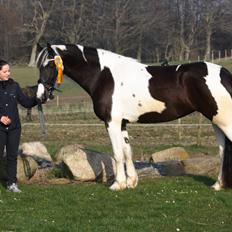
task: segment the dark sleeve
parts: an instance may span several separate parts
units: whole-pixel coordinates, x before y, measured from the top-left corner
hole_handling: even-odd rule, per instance
[[[18,84],[17,82],[17,100],[23,107],[27,108],[31,108],[35,106],[36,104],[37,106],[36,96],[28,97],[30,96],[25,95],[22,91],[22,90]]]

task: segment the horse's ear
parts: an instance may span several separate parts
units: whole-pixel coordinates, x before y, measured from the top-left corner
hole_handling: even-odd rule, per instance
[[[43,48],[38,42],[37,45],[37,53],[40,53]]]

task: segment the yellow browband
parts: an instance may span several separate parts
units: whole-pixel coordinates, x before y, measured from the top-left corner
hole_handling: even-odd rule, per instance
[[[57,80],[57,84],[60,85],[63,81],[63,62],[61,57],[57,55],[54,57],[54,62],[56,66],[57,72],[58,70]]]

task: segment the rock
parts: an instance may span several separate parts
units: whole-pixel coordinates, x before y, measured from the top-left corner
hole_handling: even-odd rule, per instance
[[[159,167],[158,168],[159,171],[162,176],[180,176],[185,174],[185,171],[182,162],[177,160],[170,160],[166,161],[157,163]]]
[[[83,181],[93,181],[106,182],[110,183],[114,178],[114,161],[112,157],[108,155],[96,152],[91,150],[83,149],[78,145],[68,145],[70,146],[63,147],[59,153],[58,152],[59,160],[62,156],[62,160],[70,172],[74,180]]]
[[[159,162],[167,161],[171,160],[175,160],[179,161],[188,159],[189,157],[189,155],[184,148],[180,147],[174,147],[172,148],[167,149],[157,152],[155,152],[151,157],[151,161],[156,163]]]
[[[219,172],[220,162],[220,158],[217,156],[205,155],[201,157],[193,157],[189,159],[182,161],[183,166],[185,173],[185,174],[196,175],[217,175]]]
[[[35,173],[38,168],[38,165],[36,161],[31,157],[24,156],[18,155],[17,160],[17,180],[20,182],[25,182],[29,180]],[[0,179],[4,180],[6,177],[6,158],[5,158],[0,161]]]
[[[17,161],[17,180],[20,182],[24,182],[30,179],[35,173],[38,168],[38,164],[37,163],[32,157],[26,156],[18,156]]]
[[[64,154],[65,156],[68,152],[69,154],[74,152],[79,149],[84,149],[84,146],[79,144],[71,144],[73,145],[68,145],[64,147],[59,150],[55,157],[55,162],[58,164],[62,162],[63,162]]]
[[[219,171],[220,164],[220,160],[218,156],[207,155],[203,154],[196,154],[196,156],[193,155],[191,158],[184,160],[180,161],[176,160],[170,160],[161,162],[153,163],[146,162],[140,161],[135,162],[135,166],[138,173],[139,177],[148,177],[150,178],[162,176],[170,176],[193,175],[208,175],[206,176],[218,175]]]
[[[20,146],[19,151],[20,149],[21,154],[32,157],[42,168],[49,167],[53,165],[52,162],[53,162],[51,157],[47,150],[47,148],[40,142],[27,142],[29,143],[24,143]]]

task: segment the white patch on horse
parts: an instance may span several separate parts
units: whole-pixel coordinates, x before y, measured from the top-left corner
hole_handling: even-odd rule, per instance
[[[109,67],[109,68],[114,66],[116,65],[117,67],[119,63],[124,62],[134,62],[138,63],[137,60],[136,60],[132,58],[119,55],[110,51],[109,51],[102,49],[97,49],[99,59],[101,70],[105,69],[103,68],[105,67]]]
[[[232,100],[230,95],[221,82],[220,72],[221,70],[221,66],[215,64],[209,63],[206,62],[207,67],[208,71],[208,75],[205,77],[206,81],[206,83],[210,91],[216,102],[218,109],[217,114],[214,116],[212,121],[217,125],[221,127],[226,127],[226,126],[231,124],[232,112]]]
[[[181,65],[179,65],[176,67],[176,71],[178,71],[178,69],[179,69]]]
[[[54,50],[57,55],[59,55],[58,50],[57,52],[57,48],[58,48],[63,51],[68,49],[67,48],[65,45],[51,45],[52,49]]]
[[[112,74],[114,81],[114,92],[112,97],[113,101],[111,114],[112,118],[120,120],[123,118],[128,120],[131,122],[136,122],[140,115],[150,112],[155,112],[162,113],[166,108],[165,103],[161,101],[154,99],[151,95],[149,91],[149,81],[152,77],[146,70],[147,65],[142,64],[133,59],[115,54],[110,52],[105,51],[102,54],[102,50],[98,49],[98,53],[100,61],[101,68],[108,67]]]
[[[86,62],[87,62],[87,60],[84,53],[84,47],[81,45],[77,45],[77,47],[81,50],[82,54],[83,57]]]
[[[41,83],[40,84],[39,82],[37,91],[36,95],[38,99],[42,99],[43,95],[44,95],[45,89],[44,85]]]

